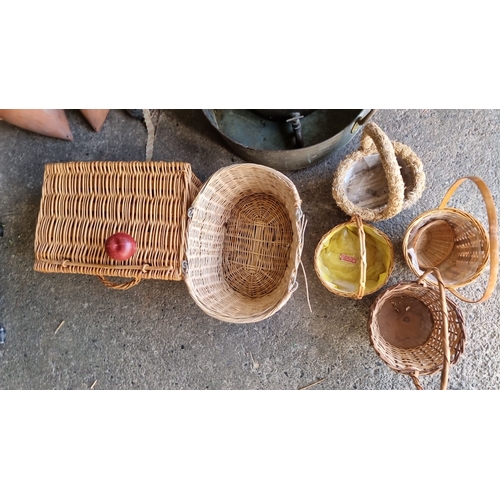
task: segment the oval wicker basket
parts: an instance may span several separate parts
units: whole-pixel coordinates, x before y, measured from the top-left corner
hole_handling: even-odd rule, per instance
[[[316,273],[322,284],[331,292],[349,298],[358,299],[375,292],[387,283],[394,266],[394,256],[392,243],[385,234],[373,226],[364,224],[359,216],[354,216],[349,222],[336,226],[322,237],[316,248],[314,258],[314,265]],[[367,237],[371,239],[372,243],[382,248],[388,259],[388,265],[382,274],[387,275],[372,285],[367,284],[367,267],[375,263],[367,262],[366,241]],[[355,266],[359,274],[359,281],[355,283],[342,281],[331,276],[327,261],[328,258],[338,259],[344,262],[346,266]],[[359,240],[359,250],[353,253],[351,249],[343,253],[339,244],[339,251],[334,255],[327,255],[327,246],[332,238],[342,239],[347,231],[357,230],[356,236]]]
[[[286,303],[297,286],[296,277],[303,245],[303,233],[305,226],[300,197],[293,183],[283,174],[272,168],[254,164],[237,164],[218,170],[203,186],[188,213],[190,218],[188,229],[185,280],[191,295],[200,308],[208,314],[222,321],[237,323],[249,323],[263,320],[277,311]]]
[[[391,142],[384,132],[374,123],[370,121],[364,128],[359,149],[346,157],[338,166],[333,178],[332,189],[332,196],[340,208],[349,215],[358,215],[365,221],[379,221],[391,218],[414,204],[421,196],[425,186],[425,175],[421,161],[415,153],[407,146],[398,142]]]
[[[478,177],[472,176],[459,179],[449,189],[439,207],[425,212],[412,221],[406,231],[403,240],[403,252],[407,263],[412,271],[419,277],[428,268],[435,267],[439,270],[445,287],[456,296],[466,302],[481,302],[487,300],[492,294],[496,284],[498,265],[497,217],[492,195],[485,183]],[[467,212],[447,206],[448,201],[459,186],[467,179],[473,181],[478,187],[485,201],[489,225],[489,237],[480,222]],[[477,279],[486,268],[490,260],[490,272],[488,284],[482,297],[475,300],[464,297],[455,289],[468,285]],[[428,276],[427,281],[435,282],[433,276]]]
[[[446,297],[444,286],[437,269],[431,267],[417,282],[401,283],[389,288],[378,297],[371,307],[368,324],[371,345],[383,361],[393,370],[411,377],[417,389],[423,389],[418,378],[422,375],[431,375],[441,370],[441,389],[447,388],[450,365],[455,364],[464,350],[466,333],[463,315],[457,305]],[[440,288],[426,282],[425,279],[430,272],[434,272]]]

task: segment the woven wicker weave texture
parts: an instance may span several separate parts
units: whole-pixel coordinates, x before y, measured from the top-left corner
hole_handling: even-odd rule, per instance
[[[424,270],[430,267],[438,267],[446,285],[466,285],[475,280],[484,269],[488,261],[489,255],[488,237],[483,227],[470,214],[451,208],[438,211],[434,210],[426,212],[415,219],[411,225],[404,248],[404,253],[411,268],[418,276]],[[408,252],[413,248],[418,264],[416,268]]]
[[[200,181],[193,175],[189,164],[177,162],[72,162],[47,165],[45,169],[42,196],[35,238],[35,270],[45,272],[78,273],[102,276],[116,276],[140,279],[182,280],[182,261],[185,254],[186,240],[187,210],[201,186]],[[115,232],[127,232],[137,241],[137,251],[127,262],[115,262],[105,253],[105,240]]]
[[[408,227],[403,239],[403,254],[411,270],[419,277],[428,265],[437,267],[448,290],[461,300],[468,302],[482,302],[488,299],[495,289],[498,270],[498,223],[495,205],[490,191],[482,179],[475,176],[459,178],[448,190],[439,207],[425,212],[413,220]],[[488,217],[489,234],[487,234],[481,223],[470,214],[461,210],[446,205],[455,191],[466,180],[474,181],[484,200]],[[488,283],[482,297],[478,299],[472,299],[461,294],[456,289],[467,285],[478,279],[490,261],[490,267]],[[446,235],[451,240],[445,241]]]
[[[236,291],[250,298],[256,298],[273,292],[279,284],[288,265],[290,254],[289,250],[293,240],[293,233],[290,218],[283,204],[274,197],[266,194],[254,194],[245,197],[234,206],[227,222],[226,233],[223,244],[224,252],[223,273],[228,284]],[[264,245],[265,260],[261,249]]]
[[[447,298],[444,306],[443,301],[444,296],[436,286],[424,283],[422,279],[421,282],[401,283],[389,288],[378,297],[371,308],[368,324],[371,344],[379,356],[394,371],[411,376],[417,388],[422,389],[418,379],[419,375],[430,375],[444,369],[445,350],[449,352],[449,365],[455,364],[464,350],[466,333],[463,314],[454,302]],[[404,336],[417,332],[421,342],[410,346]],[[418,313],[412,316],[412,308],[417,309]],[[443,337],[447,331],[447,342]],[[441,383],[446,387],[446,379]]]
[[[302,250],[304,225],[300,198],[294,185],[285,175],[271,168],[252,164],[239,164],[220,169],[206,182],[193,204],[189,229],[187,256],[189,269],[185,279],[193,299],[206,313],[223,321],[242,323],[259,321],[268,317],[278,310],[288,301],[296,286],[296,276]]]

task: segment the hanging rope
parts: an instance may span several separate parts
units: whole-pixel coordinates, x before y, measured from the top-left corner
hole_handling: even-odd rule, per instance
[[[149,109],[143,109],[144,120],[146,125],[148,137],[147,136],[146,155],[146,161],[150,161],[152,160],[154,144],[155,136],[155,127],[154,127]]]

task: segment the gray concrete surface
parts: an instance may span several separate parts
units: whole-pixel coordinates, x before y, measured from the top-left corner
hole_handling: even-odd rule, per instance
[[[269,319],[254,324],[238,325],[223,323],[204,314],[192,301],[185,283],[148,280],[125,292],[106,289],[95,276],[39,273],[33,271],[33,243],[42,185],[44,164],[57,161],[90,160],[144,160],[147,134],[144,125],[121,110],[112,110],[99,134],[92,131],[78,110],[66,112],[75,138],[72,142],[43,137],[0,122],[0,221],[5,229],[0,241],[0,321],[8,334],[0,356],[0,389],[9,389],[285,389],[297,389],[324,378],[310,390],[414,389],[410,379],[389,369],[371,348],[367,331],[368,311],[378,293],[359,301],[338,297],[327,291],[315,275],[313,264],[314,249],[321,236],[334,226],[349,219],[336,206],[331,195],[331,178],[340,159],[358,147],[359,137],[321,163],[301,171],[286,173],[298,188],[308,220],[303,257],[312,309],[309,313],[304,276],[299,273],[299,287],[285,307]],[[379,110],[374,119],[392,139],[409,145],[423,161],[428,184],[420,200],[413,207],[390,220],[375,224],[394,242],[396,263],[388,285],[415,278],[403,260],[401,244],[404,233],[411,220],[425,210],[437,207],[447,188],[459,177],[472,174],[482,177],[499,205],[500,110]],[[188,161],[202,182],[220,167],[242,161],[227,148],[199,110],[164,110],[160,116],[153,159]],[[458,304],[466,319],[467,337],[465,352],[450,372],[449,389],[500,389],[499,295],[497,290],[486,304]],[[462,188],[453,199],[453,205],[470,212],[486,225],[486,213],[478,190],[472,185]],[[485,283],[485,275],[465,290],[469,295],[478,297]],[[439,388],[439,374],[421,379],[426,389]]]

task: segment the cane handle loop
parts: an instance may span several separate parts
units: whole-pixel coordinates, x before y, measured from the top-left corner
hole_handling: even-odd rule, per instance
[[[469,303],[478,303],[487,300],[492,294],[496,285],[498,273],[498,222],[496,210],[493,198],[489,189],[483,180],[476,176],[468,176],[459,179],[451,186],[440,204],[439,209],[445,209],[450,199],[459,186],[467,179],[472,181],[476,184],[480,191],[485,203],[488,218],[489,230],[489,247],[490,269],[488,282],[484,293],[482,297],[476,300],[470,299],[465,297],[452,287],[448,287],[449,291],[458,298],[463,301]]]
[[[360,276],[357,296],[354,298],[361,299],[364,295],[366,284],[366,273],[367,269],[366,254],[366,237],[363,225],[363,221],[359,215],[354,215],[350,221],[353,222],[357,225],[358,231],[359,244],[360,252]]]
[[[426,286],[424,281],[427,276],[432,273],[438,283],[440,296],[440,302],[442,313],[443,324],[442,339],[443,350],[444,352],[443,367],[441,375],[441,381],[440,386],[441,390],[446,390],[448,381],[451,355],[450,353],[449,338],[448,307],[446,297],[446,289],[440,273],[438,269],[434,267],[426,270],[419,279],[417,283]]]
[[[132,278],[132,280],[128,282],[124,283],[114,283],[108,280],[103,276],[97,276],[106,287],[118,290],[127,290],[138,284],[141,280],[141,278],[139,277]]]

